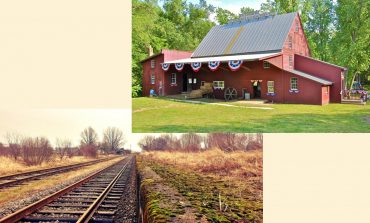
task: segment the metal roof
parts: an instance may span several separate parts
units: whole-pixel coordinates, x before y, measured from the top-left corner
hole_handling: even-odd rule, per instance
[[[316,77],[312,75],[305,73],[301,71],[295,70],[287,70],[290,72],[297,75],[311,80],[322,84],[325,85],[332,85],[333,83],[324,79]]]
[[[215,26],[211,29],[193,53],[192,57],[205,57],[225,55],[246,54],[256,52],[277,52],[281,51],[290,29],[297,14],[298,13],[295,12],[291,13],[264,17],[257,19]]]
[[[212,61],[231,61],[236,60],[251,61],[258,60],[263,58],[275,56],[281,54],[279,53],[264,53],[262,54],[254,54],[242,55],[226,56],[212,57],[192,58],[181,59],[177,60],[169,61],[164,62],[167,64],[182,63],[189,64],[195,62],[200,62],[202,63]]]

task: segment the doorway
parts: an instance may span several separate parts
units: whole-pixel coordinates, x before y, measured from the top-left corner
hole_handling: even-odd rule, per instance
[[[258,81],[256,81],[252,83],[253,87],[253,97],[256,98],[260,98],[261,96],[261,83]]]
[[[183,87],[182,91],[185,92],[187,92],[188,88],[188,78],[187,80],[188,75],[185,73],[184,72],[182,76],[184,77],[182,79]]]

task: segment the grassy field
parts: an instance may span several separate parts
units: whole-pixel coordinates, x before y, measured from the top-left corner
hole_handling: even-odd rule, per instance
[[[23,162],[21,160],[15,161],[14,159],[7,157],[0,156],[0,176],[30,171],[33,171],[41,169],[50,168],[61,166],[69,165],[96,160],[94,159],[88,158],[81,156],[76,156],[69,158],[66,157],[61,160],[60,159],[56,157],[51,161],[46,163],[42,163],[41,165],[32,166],[28,166]],[[104,158],[109,156],[101,156],[97,159],[101,159]]]
[[[153,152],[140,154],[137,159],[139,173],[141,177],[141,193],[146,204],[144,211],[145,219],[149,222],[242,222],[250,222],[261,223],[263,214],[262,173],[262,150],[258,150],[250,152],[241,152],[225,153],[217,149],[214,149],[203,152],[190,154],[182,152]]]
[[[208,104],[193,104],[181,102],[177,102],[164,99],[144,98],[133,98],[133,132],[225,132],[264,132],[264,133],[277,132],[370,132],[370,104],[364,105],[330,104],[325,106],[309,105],[285,104],[253,105],[234,102],[229,103],[221,102],[222,104],[235,105],[234,107],[230,107]],[[250,107],[268,107],[274,109],[268,110],[256,109]]]

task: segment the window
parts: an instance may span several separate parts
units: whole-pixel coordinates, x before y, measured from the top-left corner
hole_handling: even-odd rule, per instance
[[[266,68],[270,68],[270,63],[266,61],[263,61],[263,68],[268,69]]]
[[[151,68],[155,68],[155,60],[151,60]]]
[[[292,49],[292,38],[290,35],[288,38],[288,45],[289,49]]]
[[[295,32],[299,32],[299,23],[297,22],[296,21]]]
[[[153,72],[151,75],[151,84],[155,84],[155,75]]]
[[[325,89],[325,94],[328,94],[329,92],[329,86],[326,86]]]
[[[294,77],[292,77],[290,81],[291,82],[290,85],[291,90],[298,90],[298,78]]]
[[[289,68],[292,69],[293,67],[293,56],[291,55],[289,55]]]
[[[219,89],[223,90],[224,88],[224,81],[213,81],[213,85],[214,89]]]
[[[206,81],[201,81],[201,86],[204,86],[205,82]]]
[[[173,84],[173,85],[177,83],[177,80],[176,73],[172,73],[171,76],[171,84]]]
[[[273,94],[274,92],[274,81],[267,81],[267,85],[268,91],[269,94]]]

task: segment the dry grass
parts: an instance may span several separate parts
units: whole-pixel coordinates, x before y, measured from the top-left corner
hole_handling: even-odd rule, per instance
[[[7,202],[12,201],[23,198],[43,190],[48,189],[54,186],[68,181],[80,176],[89,174],[103,168],[116,162],[123,157],[118,157],[112,160],[106,161],[90,166],[84,167],[75,171],[54,175],[40,180],[31,182],[26,184],[22,186],[15,187],[2,189],[0,191],[0,206]]]
[[[55,157],[52,161],[35,166],[27,166],[24,162],[18,161],[14,161],[16,160],[6,157],[0,157],[0,176],[30,171],[38,170],[47,168],[51,168],[55,167],[68,165],[80,163],[95,160],[90,158],[86,158],[82,156],[75,156],[71,158],[65,158],[61,161],[60,159]],[[104,156],[100,156],[99,159],[106,157]]]
[[[179,168],[195,171],[215,176],[226,176],[238,178],[255,177],[262,177],[262,150],[258,150],[247,152],[239,151],[230,153],[226,153],[218,149],[213,149],[211,150],[207,150],[203,152],[197,153],[171,152],[146,152],[142,154],[145,157],[150,157],[150,159],[160,163],[174,165]]]

